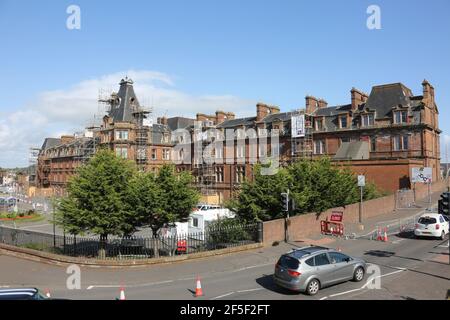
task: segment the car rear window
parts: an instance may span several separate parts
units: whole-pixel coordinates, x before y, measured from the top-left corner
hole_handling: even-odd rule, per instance
[[[436,219],[431,217],[421,217],[418,221],[418,223],[423,224],[434,224],[436,223]]]
[[[300,264],[298,260],[292,257],[285,255],[279,259],[278,264],[285,268],[294,270],[298,269],[299,265]]]

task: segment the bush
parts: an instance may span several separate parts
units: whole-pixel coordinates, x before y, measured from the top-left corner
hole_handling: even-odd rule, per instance
[[[45,244],[39,243],[27,243],[22,245],[21,246],[21,247],[34,250],[40,251],[44,251],[49,247]]]
[[[237,219],[229,218],[220,219],[211,223],[207,229],[207,233],[210,239],[213,244],[236,243],[242,241],[251,240],[251,235],[247,231],[244,224],[243,226]]]

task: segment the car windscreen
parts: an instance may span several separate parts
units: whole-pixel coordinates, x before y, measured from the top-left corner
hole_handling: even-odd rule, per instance
[[[436,219],[431,217],[421,217],[418,221],[419,224],[423,224],[426,225],[430,224],[434,224],[436,223]]]
[[[294,270],[298,269],[300,262],[295,258],[286,255],[282,255],[278,262],[278,264],[281,266],[285,268]]]

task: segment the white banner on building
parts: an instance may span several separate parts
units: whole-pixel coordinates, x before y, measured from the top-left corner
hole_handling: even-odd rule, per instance
[[[292,133],[291,131],[292,138],[305,137],[305,115],[296,115],[291,117],[291,121]]]
[[[414,183],[431,183],[432,181],[432,168],[430,167],[418,167],[416,168],[412,168],[412,172],[411,181]]]

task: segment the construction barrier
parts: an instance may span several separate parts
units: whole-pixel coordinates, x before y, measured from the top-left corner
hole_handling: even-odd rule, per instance
[[[328,217],[327,220],[322,220],[321,223],[321,233],[323,234],[339,236],[343,236],[344,234],[344,227],[343,223],[339,222],[328,221]]]

